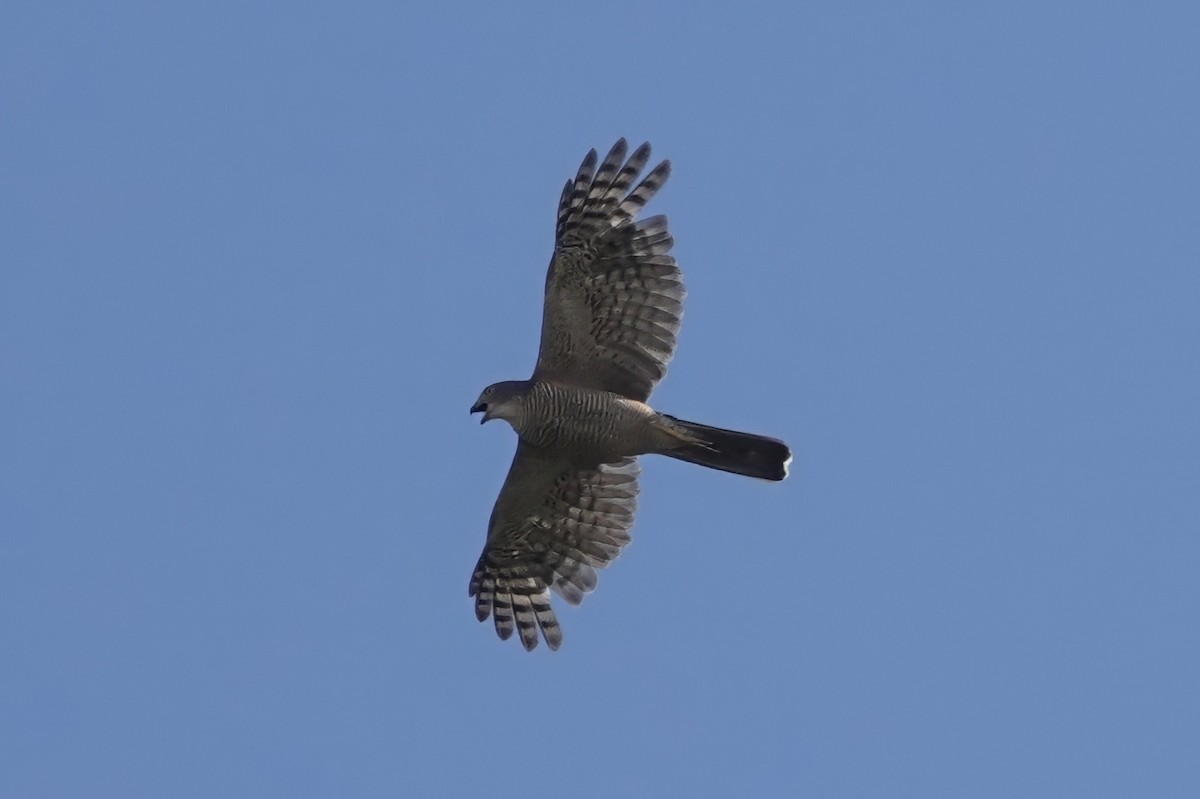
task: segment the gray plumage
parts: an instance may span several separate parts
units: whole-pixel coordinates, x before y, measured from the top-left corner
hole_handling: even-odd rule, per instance
[[[674,354],[685,292],[681,273],[670,253],[673,242],[664,216],[634,219],[670,175],[670,162],[662,161],[634,186],[650,157],[649,143],[641,145],[626,160],[627,144],[622,138],[597,167],[597,152],[589,151],[574,179],[567,181],[560,200],[554,253],[547,273],[539,357],[531,380],[499,382],[486,388],[470,411],[508,421],[519,435],[516,454],[489,521],[487,543],[468,587],[480,622],[492,616],[498,636],[507,640],[516,630],[525,649],[535,648],[541,635],[553,650],[561,644],[562,632],[550,603],[551,589],[574,605],[597,586],[596,570],[609,564],[629,541],[638,491],[637,455],[656,453],[717,469],[770,480],[783,480],[792,454],[777,439],[700,425],[656,412],[645,403]]]

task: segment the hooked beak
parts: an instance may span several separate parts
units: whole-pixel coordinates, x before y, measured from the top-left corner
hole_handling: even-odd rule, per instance
[[[482,411],[483,415],[480,422],[481,426],[492,417],[488,414],[488,408],[486,403],[480,402],[472,406],[470,410],[471,415]]]

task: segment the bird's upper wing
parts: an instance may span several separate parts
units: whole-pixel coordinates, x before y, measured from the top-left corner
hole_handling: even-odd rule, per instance
[[[578,468],[557,455],[520,443],[491,516],[486,545],[471,579],[468,593],[475,598],[476,617],[482,622],[492,615],[497,634],[506,640],[516,629],[527,651],[537,646],[539,629],[551,649],[558,649],[563,636],[550,602],[550,588],[575,605],[597,585],[596,569],[608,565],[629,541],[638,490],[638,466],[633,458],[591,468]]]
[[[566,182],[559,205],[555,251],[547,273],[540,349],[534,379],[548,379],[614,392],[643,402],[663,375],[675,349],[685,293],[681,273],[669,252],[673,244],[665,215],[635,221],[634,217],[669,177],[670,162],[660,162],[633,190],[629,189],[650,158],[649,143],[641,145],[626,161],[626,140],[620,139],[596,170],[597,153],[591,150],[573,179]]]

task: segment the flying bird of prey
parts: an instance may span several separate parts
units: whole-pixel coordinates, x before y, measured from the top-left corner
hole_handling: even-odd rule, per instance
[[[492,615],[498,636],[507,640],[516,629],[526,650],[537,647],[540,632],[551,649],[559,648],[563,636],[549,598],[552,589],[570,604],[578,604],[597,584],[596,570],[609,564],[629,541],[638,490],[637,456],[654,453],[729,472],[774,481],[785,479],[792,454],[778,439],[697,424],[657,412],[645,403],[674,353],[685,291],[681,273],[670,253],[673,242],[664,216],[634,219],[670,175],[670,161],[660,162],[631,190],[650,157],[649,143],[639,146],[626,161],[627,145],[621,138],[599,165],[595,149],[588,153],[574,178],[567,181],[559,202],[555,247],[546,278],[539,357],[530,380],[498,382],[484,389],[470,413],[483,412],[482,423],[495,418],[507,421],[519,436],[515,457],[490,517],[486,545],[468,586],[480,622]]]

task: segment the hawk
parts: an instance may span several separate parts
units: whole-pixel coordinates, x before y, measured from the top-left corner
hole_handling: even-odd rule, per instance
[[[619,140],[600,163],[593,149],[563,189],[558,209],[555,247],[546,278],[539,357],[530,380],[498,382],[485,388],[470,411],[483,413],[481,423],[503,418],[519,436],[515,456],[489,520],[486,544],[468,586],[480,622],[491,616],[500,639],[510,639],[515,629],[526,651],[536,648],[540,635],[553,651],[562,644],[562,632],[551,604],[551,590],[573,605],[597,586],[597,570],[609,564],[629,542],[638,491],[638,455],[655,453],[724,471],[774,481],[785,479],[792,454],[778,439],[697,424],[654,411],[646,402],[674,353],[685,293],[681,272],[670,252],[673,242],[665,216],[635,218],[670,176],[670,161],[662,161],[634,186],[651,156],[648,142],[628,156],[626,140]]]

